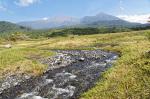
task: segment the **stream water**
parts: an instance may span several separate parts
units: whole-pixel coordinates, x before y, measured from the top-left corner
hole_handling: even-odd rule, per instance
[[[94,86],[97,80],[100,79],[102,73],[112,66],[112,65],[118,57],[117,53],[106,52],[99,50],[91,50],[93,51],[87,50],[56,50],[57,54],[56,56],[41,60],[40,61],[45,64],[49,65],[49,68],[44,72],[42,76],[38,77],[26,77],[26,79],[21,81],[19,80],[15,80],[12,84],[8,84],[8,81],[1,84],[2,85],[0,93],[0,99],[78,99],[81,94],[89,89]],[[5,85],[9,85],[8,89]],[[6,89],[3,89],[3,85],[4,87]]]

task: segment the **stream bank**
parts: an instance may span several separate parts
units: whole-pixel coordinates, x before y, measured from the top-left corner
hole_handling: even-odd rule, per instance
[[[119,56],[115,53],[102,51],[100,50],[59,50],[55,51],[57,52],[56,56],[51,57],[46,59],[41,59],[40,62],[48,65],[48,69],[39,77],[32,77],[28,75],[24,75],[19,78],[14,76],[10,77],[6,80],[0,83],[0,99],[78,99],[81,94],[82,93],[86,91],[95,85],[96,81],[100,78],[102,73],[112,66],[112,65],[116,60]]]

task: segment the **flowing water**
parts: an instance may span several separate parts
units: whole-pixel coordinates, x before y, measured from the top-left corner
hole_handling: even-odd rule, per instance
[[[12,83],[8,84],[8,82],[2,83],[2,85],[0,93],[0,99],[78,99],[81,94],[89,89],[94,86],[97,80],[100,79],[102,73],[112,66],[112,65],[118,57],[117,53],[106,52],[99,50],[91,50],[93,51],[87,50],[57,50],[57,55],[53,57],[51,57],[47,59],[39,60],[43,63],[49,65],[49,68],[45,71],[43,75],[39,77],[26,77],[25,80],[21,81],[20,80],[16,80]],[[9,87],[5,87],[8,86],[9,84]]]

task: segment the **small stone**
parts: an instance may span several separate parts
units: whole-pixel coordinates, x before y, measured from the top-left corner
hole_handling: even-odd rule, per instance
[[[86,59],[84,58],[80,58],[79,61],[84,61]]]
[[[33,96],[32,99],[47,99],[49,98],[44,98],[40,96]]]
[[[52,83],[54,81],[51,79],[46,79],[46,83],[49,84],[47,83]]]
[[[74,79],[78,76],[75,75],[72,75],[68,78],[73,79]]]
[[[31,76],[25,75],[25,79],[30,79]]]

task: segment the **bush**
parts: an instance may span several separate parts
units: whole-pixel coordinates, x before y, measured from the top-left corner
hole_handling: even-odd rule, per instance
[[[60,36],[64,37],[68,36],[68,34],[64,32],[53,32],[53,33],[48,35],[48,37],[56,37]]]
[[[24,40],[28,39],[28,35],[27,37],[24,33],[18,32],[15,33],[10,35],[9,35],[7,39],[10,41],[14,41],[14,42],[18,40]]]

